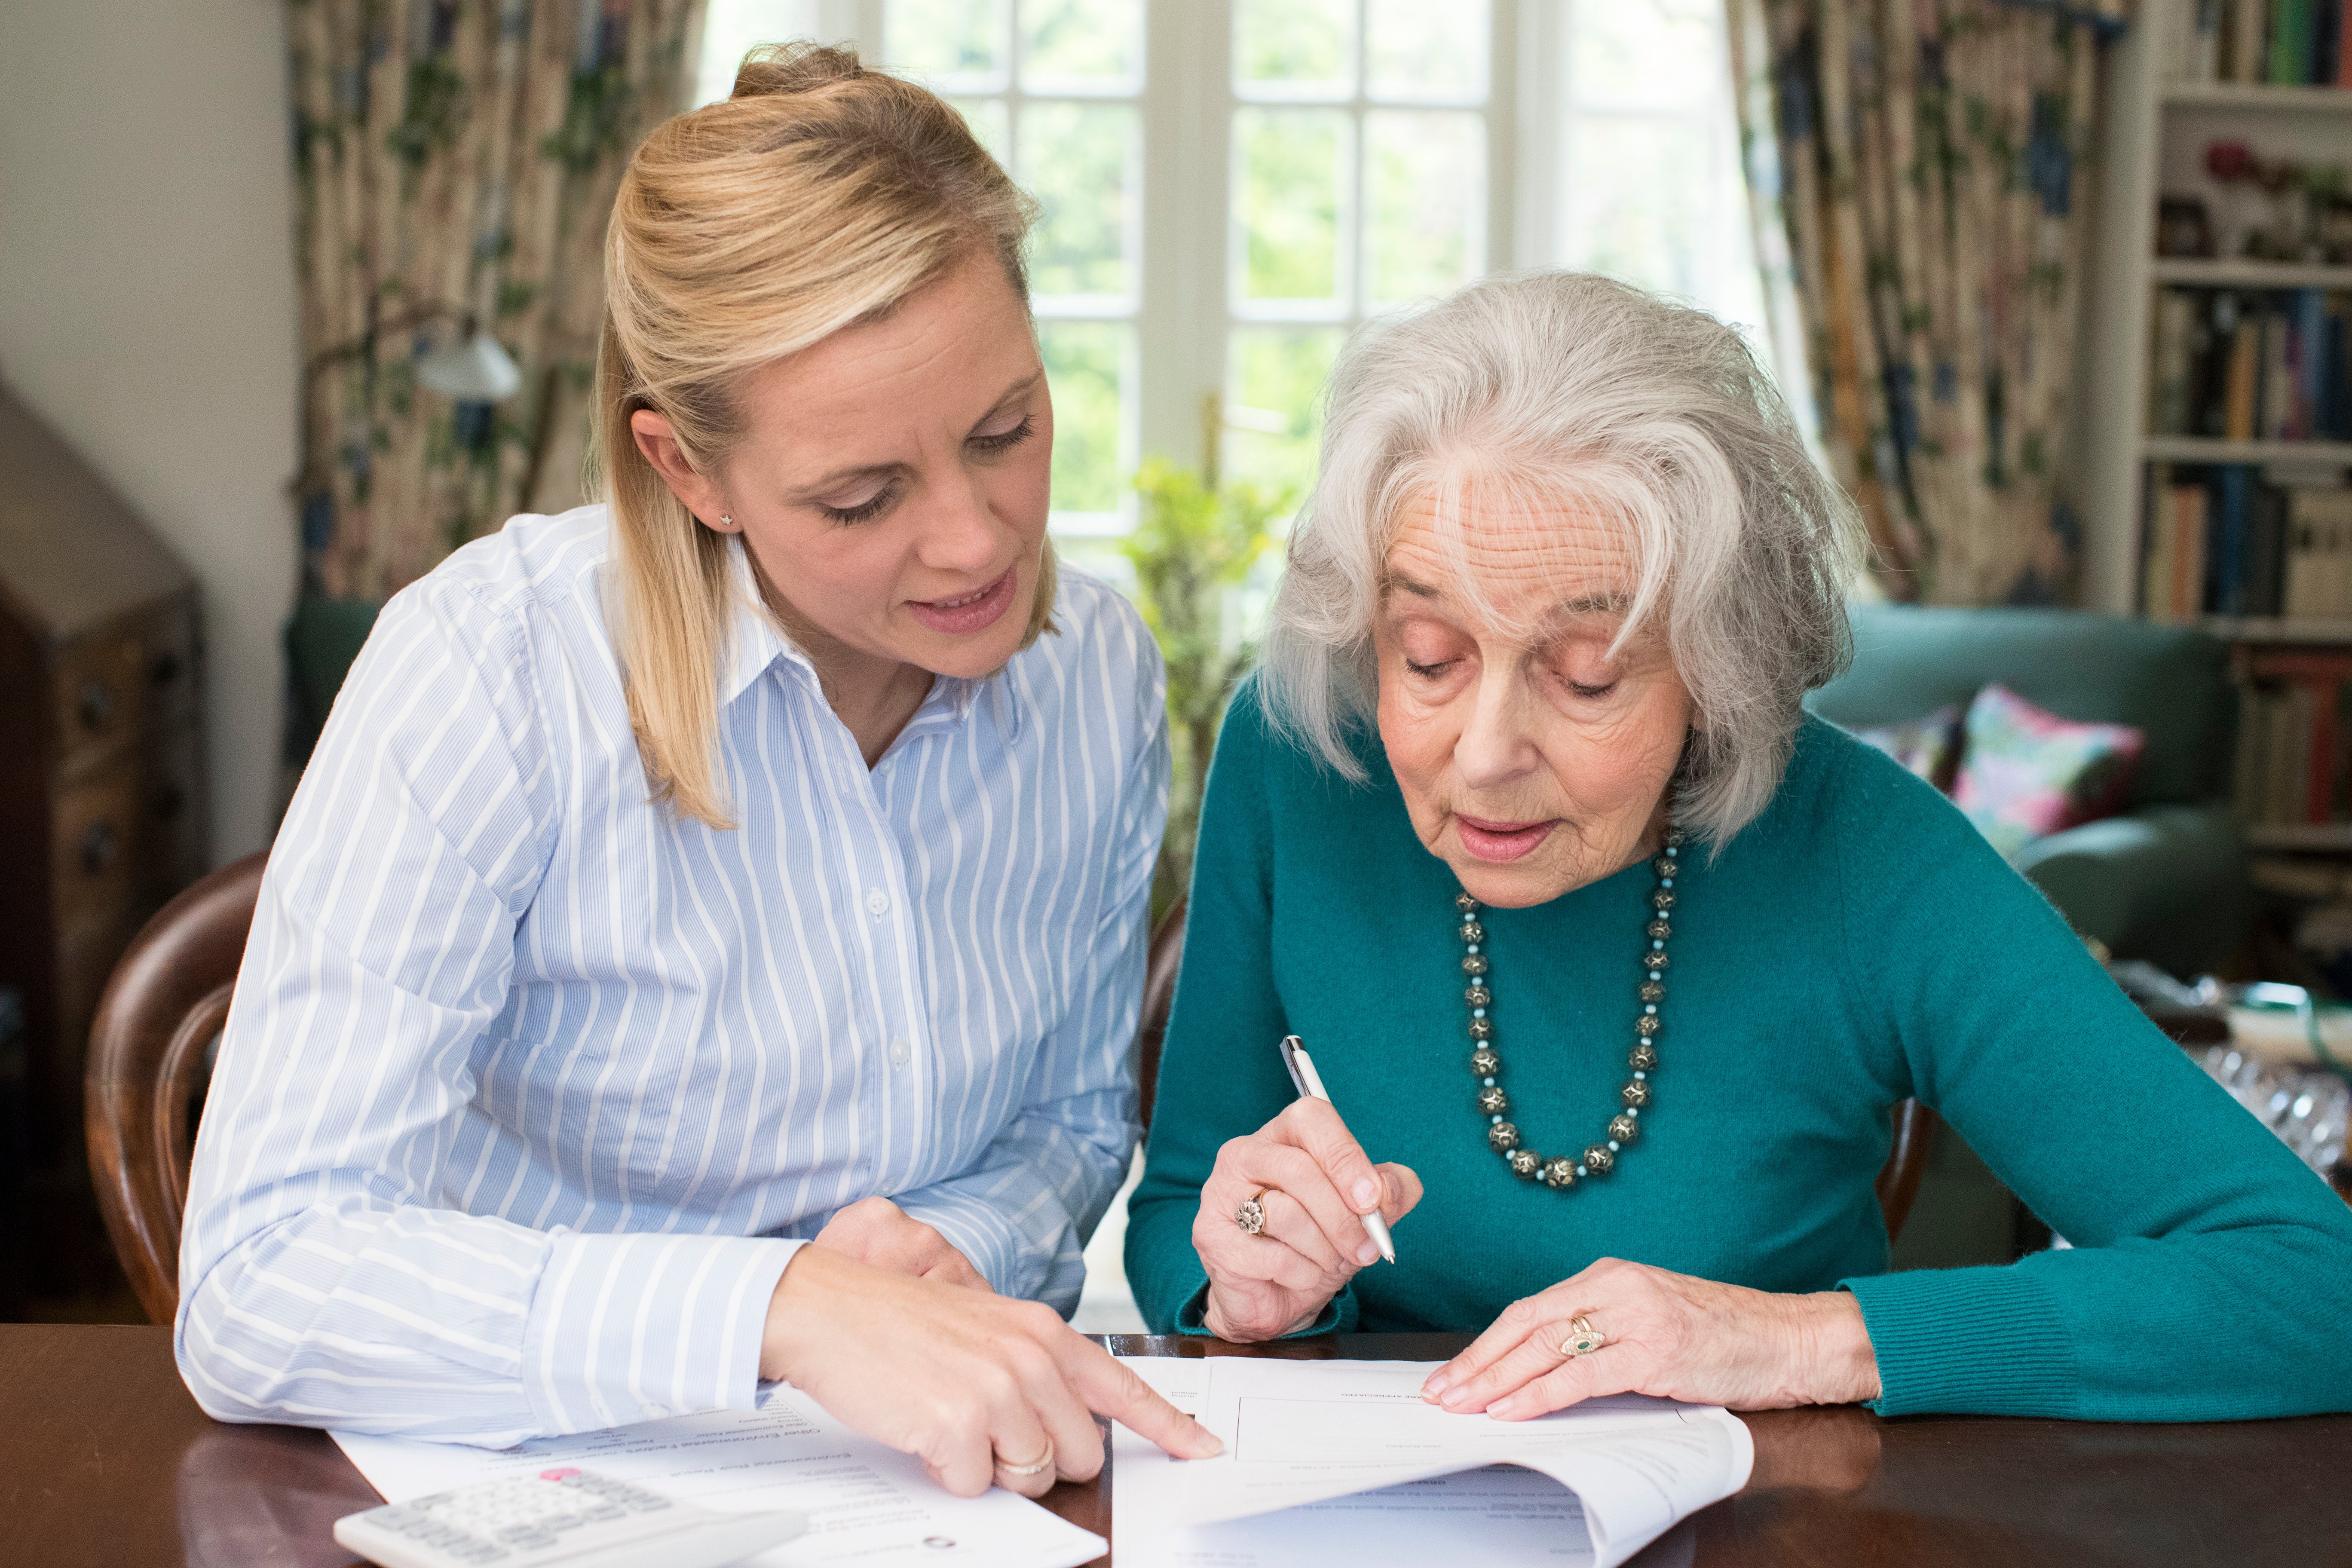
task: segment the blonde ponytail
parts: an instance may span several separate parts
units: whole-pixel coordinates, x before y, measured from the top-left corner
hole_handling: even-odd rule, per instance
[[[848,49],[797,45],[752,51],[729,100],[672,119],[650,133],[623,174],[606,238],[606,308],[597,362],[595,453],[612,517],[621,594],[615,636],[637,742],[654,798],[719,829],[732,826],[719,753],[718,679],[731,619],[729,541],[698,522],[637,449],[629,416],[642,407],[665,416],[688,462],[709,473],[741,434],[733,388],[743,374],[908,297],[979,247],[995,254],[1025,300],[1023,245],[1035,211],[944,100],[907,80],[865,69]],[[1049,543],[1041,564],[1026,643],[1049,628],[1056,577]]]

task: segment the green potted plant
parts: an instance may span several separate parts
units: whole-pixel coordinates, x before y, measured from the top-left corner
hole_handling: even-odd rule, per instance
[[[1163,652],[1167,668],[1167,705],[1173,765],[1169,821],[1153,895],[1154,920],[1182,892],[1188,881],[1202,797],[1220,719],[1231,689],[1252,662],[1253,647],[1225,636],[1224,609],[1227,592],[1243,581],[1274,542],[1266,524],[1288,509],[1290,496],[1243,481],[1212,487],[1197,474],[1160,458],[1148,458],[1133,481],[1141,501],[1138,525],[1120,548],[1135,572],[1138,602]]]

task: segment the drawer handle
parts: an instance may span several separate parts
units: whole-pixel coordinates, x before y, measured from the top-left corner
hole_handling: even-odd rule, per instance
[[[80,847],[80,858],[85,871],[93,875],[100,873],[114,861],[120,851],[120,836],[110,823],[100,821],[92,823],[83,833]]]
[[[166,651],[157,657],[151,668],[151,683],[157,688],[166,687],[178,679],[184,670],[185,663],[177,652]]]
[[[79,717],[85,728],[94,731],[102,730],[112,717],[115,704],[110,688],[102,680],[91,679],[84,682],[79,692],[78,710]]]

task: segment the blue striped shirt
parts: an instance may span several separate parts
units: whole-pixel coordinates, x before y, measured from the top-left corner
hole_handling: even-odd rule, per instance
[[[392,599],[351,675],[273,849],[198,1139],[183,1243],[178,1363],[199,1404],[220,1419],[289,1422],[493,1444],[752,1401],[765,1310],[787,1258],[845,1205],[880,1193],[944,1234],[1000,1291],[1073,1308],[1084,1276],[1079,1249],[1117,1188],[1136,1136],[1129,1051],[1139,1001],[1146,901],[1167,805],[1161,661],[1132,606],[1099,583],[1065,569],[1051,634],[984,680],[942,679],[870,772],[806,661],[761,610],[739,547],[730,648],[720,668],[721,749],[736,827],[719,832],[650,804],[608,627],[607,514],[594,508],[512,521]]]

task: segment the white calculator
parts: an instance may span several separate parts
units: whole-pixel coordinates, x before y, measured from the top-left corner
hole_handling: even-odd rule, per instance
[[[593,1472],[560,1466],[526,1476],[486,1482],[344,1516],[333,1528],[337,1543],[389,1568],[717,1568],[803,1533],[806,1516],[789,1510],[737,1513],[715,1511]]]

